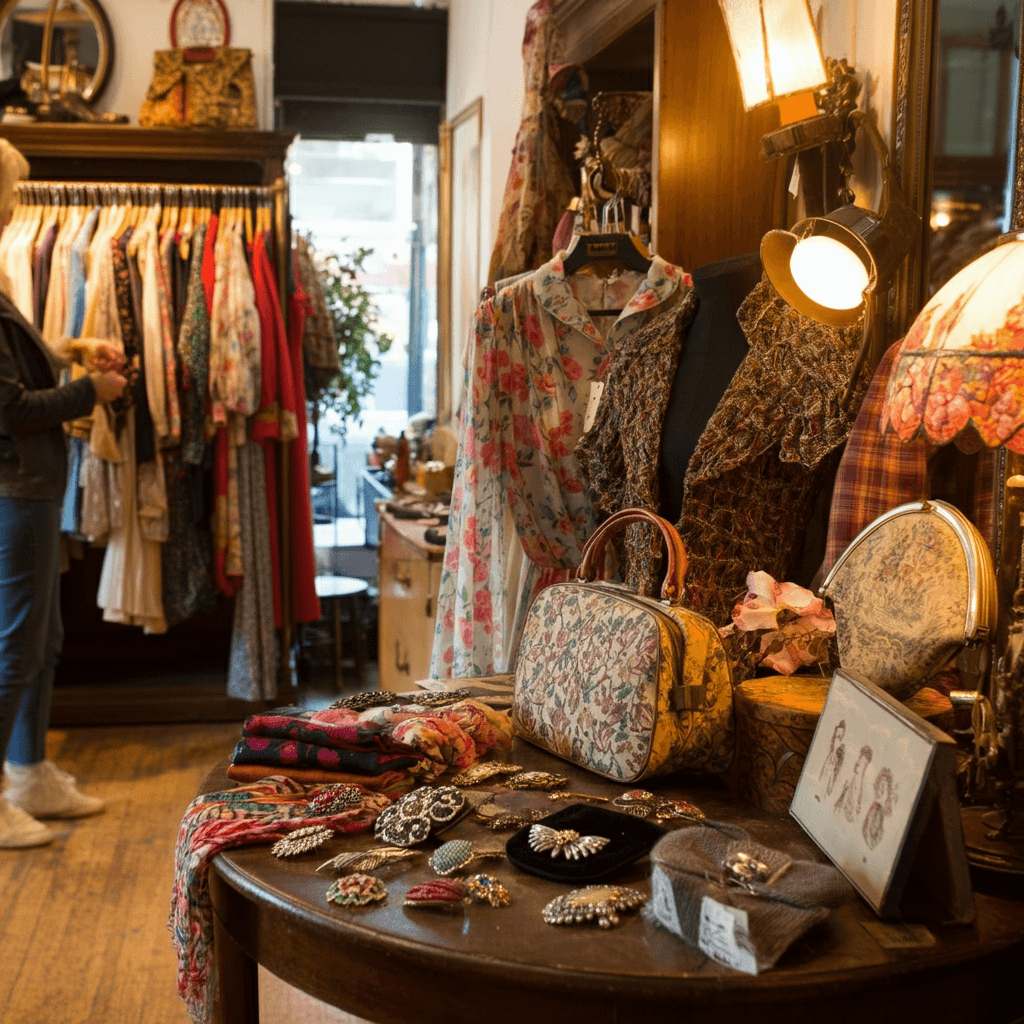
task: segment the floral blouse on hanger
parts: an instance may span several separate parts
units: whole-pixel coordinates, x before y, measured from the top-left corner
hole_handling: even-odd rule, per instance
[[[520,592],[532,593],[579,563],[582,547],[595,526],[590,502],[572,450],[582,431],[591,382],[601,379],[609,355],[648,319],[679,301],[693,284],[686,273],[656,256],[645,277],[632,271],[610,280],[584,274],[565,277],[562,254],[481,305],[476,314],[474,344],[470,353],[448,537],[440,588],[431,670],[432,677],[464,677],[506,671],[519,624],[505,621],[510,586],[504,511],[507,503],[530,568]],[[622,309],[603,337],[591,319],[593,309]]]

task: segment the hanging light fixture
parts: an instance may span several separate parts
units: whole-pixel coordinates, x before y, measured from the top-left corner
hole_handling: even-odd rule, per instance
[[[856,206],[852,192],[844,185],[840,193],[841,205],[823,216],[810,217],[796,223],[790,231],[775,230],[765,235],[761,245],[763,267],[779,294],[800,313],[835,326],[848,326],[860,321],[871,298],[887,290],[894,273],[911,248],[920,223],[920,218],[905,202],[889,163],[887,148],[878,131],[862,111],[855,109],[848,116],[851,132],[862,126],[871,139],[882,166],[882,189],[879,212]]]
[[[807,0],[719,0],[737,67],[744,106],[746,110],[791,97],[810,94],[824,86],[827,80],[823,57]],[[815,109],[811,98],[811,113]]]

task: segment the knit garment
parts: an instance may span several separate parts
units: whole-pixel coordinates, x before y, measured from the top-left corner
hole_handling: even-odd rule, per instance
[[[845,407],[842,402],[857,360],[861,338],[861,327],[833,328],[798,314],[782,299],[765,276],[740,307],[737,317],[751,347],[703,432],[687,468],[683,505],[677,527],[686,545],[689,561],[686,589],[687,605],[724,626],[751,570],[763,570],[779,580],[791,579],[800,557],[804,533],[820,491],[829,479],[853,421],[865,383],[861,380]],[[602,517],[634,505],[658,512],[661,432],[682,346],[697,306],[685,302],[641,328],[615,351],[607,373],[605,392],[592,429],[576,444],[575,453]],[[661,547],[649,525],[630,526],[623,545],[626,583],[641,594],[657,595],[662,581]]]
[[[853,897],[853,889],[839,871],[831,865],[794,859],[787,854],[754,841],[746,832],[735,826],[708,823],[673,831],[658,842],[651,852],[655,896],[645,911],[648,917],[677,934],[690,946],[701,948],[701,909],[706,896],[722,907],[731,907],[746,913],[746,934],[738,939],[745,951],[753,954],[752,973],[770,969],[797,938],[828,915],[829,908],[838,906]],[[740,852],[765,866],[768,881],[753,881],[741,886],[731,878],[725,867]]]

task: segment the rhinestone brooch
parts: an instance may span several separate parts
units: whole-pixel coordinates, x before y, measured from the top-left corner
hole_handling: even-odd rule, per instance
[[[508,777],[505,782],[506,786],[511,789],[533,789],[554,790],[563,788],[568,785],[569,780],[566,776],[540,771],[525,771]]]
[[[497,775],[511,775],[522,771],[523,766],[492,761],[474,763],[453,777],[451,781],[454,786],[470,786],[478,784]]]
[[[340,878],[331,885],[326,894],[327,901],[343,906],[361,906],[376,901],[383,900],[387,895],[386,887],[380,879],[367,874],[353,873]]]
[[[275,842],[271,848],[271,852],[275,857],[286,858],[302,854],[316,849],[335,835],[334,830],[325,826],[310,826],[297,829]]]
[[[504,857],[504,850],[490,849],[474,849],[473,843],[467,840],[458,839],[449,841],[441,845],[428,859],[428,863],[435,872],[442,876],[448,876],[465,869],[476,860],[487,858],[499,858]]]
[[[395,702],[397,694],[391,691],[382,691],[378,690],[358,693],[337,700],[330,705],[330,709],[344,709],[358,711],[366,710],[371,708],[389,705]]]
[[[519,812],[512,812],[493,806],[478,809],[476,813],[478,819],[485,822],[492,831],[498,831],[518,829],[537,821],[547,816],[547,812],[537,809],[525,809]]]
[[[466,805],[464,795],[454,786],[421,787],[404,796],[382,811],[375,823],[374,834],[376,838],[391,845],[409,847],[424,841],[437,827],[449,824],[461,815]]]
[[[305,817],[320,817],[339,814],[361,802],[363,798],[362,790],[358,786],[347,784],[337,784],[327,786],[319,790],[308,800],[304,814]]]
[[[606,885],[593,885],[557,897],[546,905],[541,914],[546,923],[555,925],[588,923],[595,920],[601,928],[611,928],[619,923],[619,913],[637,909],[645,903],[647,898],[643,893],[631,888]]]
[[[502,883],[492,875],[480,873],[472,876],[466,880],[466,891],[470,898],[480,902],[486,901],[493,907],[505,907],[511,905],[511,895]]]
[[[533,824],[529,830],[528,842],[531,849],[537,852],[551,851],[551,857],[563,856],[567,859],[577,860],[588,856],[601,850],[611,841],[607,838],[598,836],[582,836],[575,830],[556,830],[540,824]]]
[[[466,688],[458,688],[450,691],[425,691],[422,695],[418,693],[412,696],[404,695],[410,705],[432,708],[439,708],[470,698],[470,690]]]

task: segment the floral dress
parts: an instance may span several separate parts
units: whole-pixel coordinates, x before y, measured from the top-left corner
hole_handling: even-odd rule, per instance
[[[595,526],[591,501],[583,485],[572,449],[582,432],[592,382],[599,380],[615,348],[652,317],[678,302],[693,285],[688,274],[656,257],[645,277],[632,271],[610,280],[582,274],[566,278],[562,254],[480,305],[466,379],[467,404],[462,417],[447,544],[440,587],[431,670],[432,677],[464,677],[506,671],[526,602],[520,602],[520,614],[510,615],[517,595],[530,595],[579,563],[583,545]],[[515,558],[508,553],[516,536],[527,560],[525,573],[516,581]],[[622,312],[596,318],[613,321],[603,336],[593,322],[594,310],[615,308]]]

